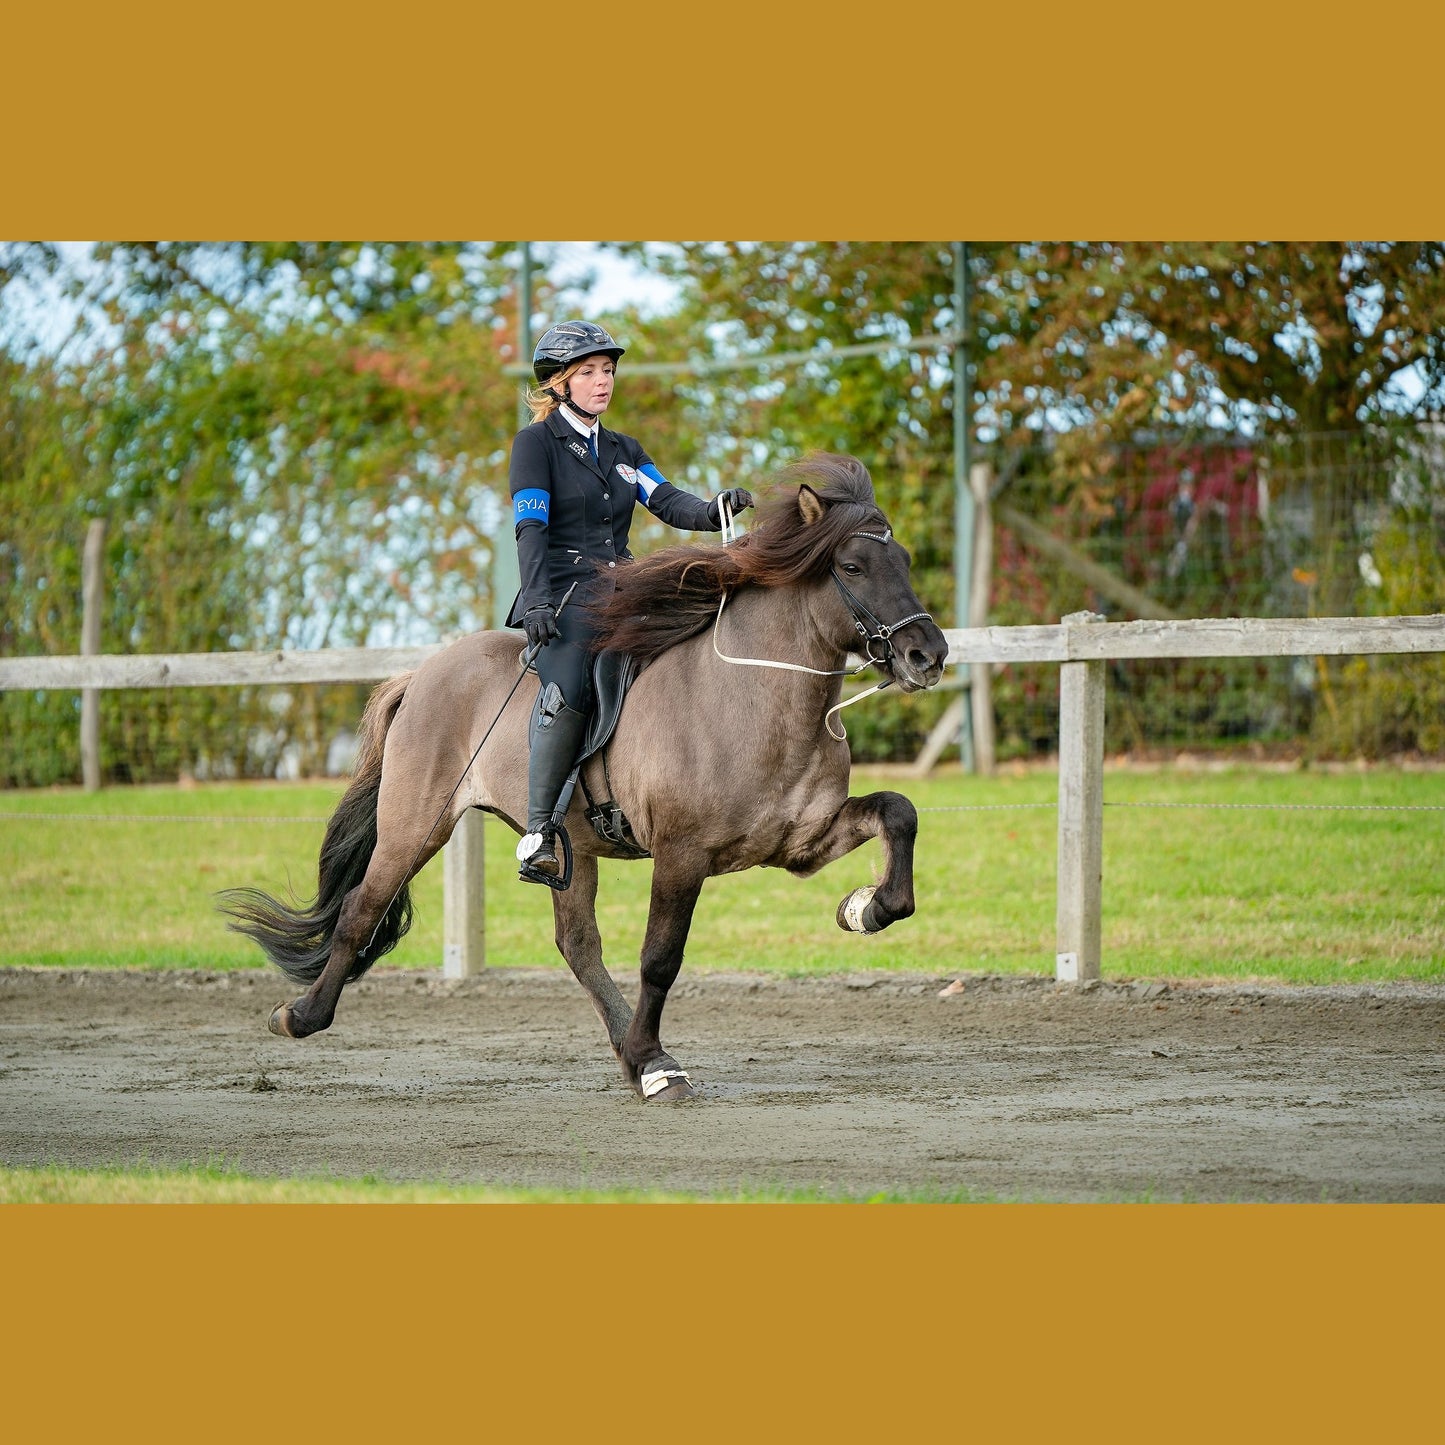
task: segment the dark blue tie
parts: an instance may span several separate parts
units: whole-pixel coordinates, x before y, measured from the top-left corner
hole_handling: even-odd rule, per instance
[[[597,433],[594,431],[589,431],[589,445],[594,462],[598,461]]]

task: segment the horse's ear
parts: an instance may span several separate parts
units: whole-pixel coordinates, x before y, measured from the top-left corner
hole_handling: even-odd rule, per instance
[[[826,513],[826,505],[822,498],[809,486],[805,483],[799,486],[798,496],[800,513],[805,523],[811,525],[821,520]]]

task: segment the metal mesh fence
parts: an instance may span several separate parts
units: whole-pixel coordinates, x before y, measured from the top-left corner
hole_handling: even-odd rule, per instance
[[[1185,446],[1144,441],[1113,459],[1115,474],[1095,505],[1090,491],[1039,467],[1013,480],[996,510],[991,624],[1046,624],[1085,608],[1115,620],[1137,615],[1067,559],[1081,558],[1151,599],[1159,614],[1189,618],[1393,615],[1445,612],[1445,428],[1301,436],[1261,446],[1241,439]],[[1445,761],[1445,656],[1116,661],[1110,664],[1106,745],[1111,754],[1142,758],[1198,750],[1256,759],[1283,756],[1329,758],[1418,756]],[[101,769],[107,783],[335,775],[346,770],[368,688],[363,685],[105,691],[100,698]],[[58,692],[0,692],[0,788],[79,783],[79,695]],[[1054,665],[1010,665],[992,678],[997,755],[1001,760],[1051,756],[1058,749],[1058,674]],[[884,694],[846,716],[850,745],[860,762],[908,762],[918,756],[954,694],[942,690],[922,698]],[[1045,554],[1008,525],[1010,508],[1064,544],[1064,560]]]
[[[283,687],[237,687],[103,690],[99,695],[101,772],[103,781],[114,784],[338,776],[350,770],[357,728],[369,689],[366,685],[299,685]],[[81,783],[80,696],[74,691],[0,691],[0,786],[29,788]]]
[[[1074,552],[1155,601],[1159,615],[1185,618],[1403,615],[1445,612],[1445,431],[1415,430],[1408,433],[1305,435],[1260,447],[1240,440],[1193,447],[1142,446],[1118,458],[1123,478],[1107,507],[1047,506],[1057,481],[1041,474],[1008,498]],[[1137,756],[1201,749],[1245,756],[1384,757],[1410,753],[1445,760],[1445,657],[1384,655],[1369,657],[1117,661],[1110,664],[1106,729],[1110,752]],[[1134,614],[1067,562],[1041,556],[1004,523],[995,527],[996,577],[990,622],[1012,625],[1049,621],[1085,608],[1119,621]],[[1057,750],[1057,680],[1054,668],[1010,665],[993,679],[999,757],[1045,755]]]

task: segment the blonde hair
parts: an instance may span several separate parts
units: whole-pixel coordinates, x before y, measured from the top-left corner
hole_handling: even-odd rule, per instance
[[[594,352],[579,358],[563,370],[550,377],[547,382],[530,388],[524,396],[525,403],[532,415],[533,423],[542,421],[560,407],[560,401],[551,388],[565,388],[565,384],[579,371],[583,364],[599,354]],[[616,363],[614,359],[614,374],[616,369]]]

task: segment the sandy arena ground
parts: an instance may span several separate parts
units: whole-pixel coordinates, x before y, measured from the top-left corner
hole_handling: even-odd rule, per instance
[[[645,1105],[625,1087],[584,993],[562,970],[498,970],[462,982],[381,967],[345,994],[333,1029],[299,1044],[265,1032],[270,1006],[297,991],[273,973],[137,973],[0,969],[0,1162],[12,1165],[169,1165],[216,1160],[255,1176],[337,1175],[569,1188],[631,1187],[721,1193],[747,1186],[816,1188],[846,1198],[888,1189],[958,1191],[1029,1200],[1445,1201],[1445,987],[1221,988],[1111,984],[1056,986],[1051,979],[972,977],[941,998],[950,977],[870,975],[799,980],[684,972],[664,1019],[664,1041],[701,1087],[701,1098],[680,1106]]]

